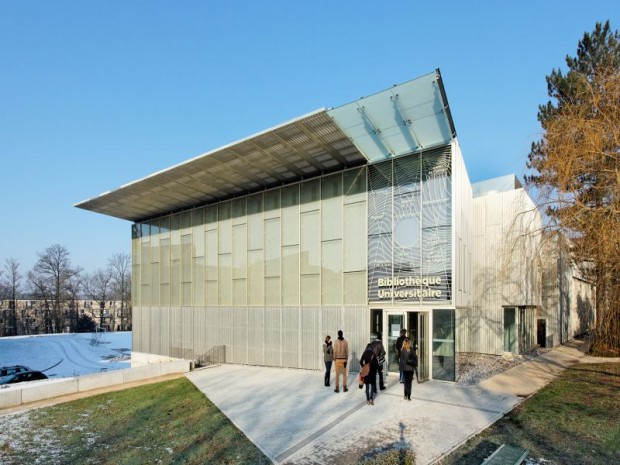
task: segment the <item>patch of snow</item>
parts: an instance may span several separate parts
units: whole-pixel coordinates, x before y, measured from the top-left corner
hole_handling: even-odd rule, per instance
[[[24,365],[34,370],[44,371],[47,376],[53,378],[60,378],[71,377],[94,373],[130,368],[132,332],[108,332],[99,334],[99,343],[91,344],[94,333],[63,334],[5,337],[0,338],[0,366],[11,365]]]

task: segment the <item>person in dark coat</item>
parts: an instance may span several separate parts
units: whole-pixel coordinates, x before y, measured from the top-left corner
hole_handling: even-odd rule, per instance
[[[378,368],[378,361],[371,344],[368,344],[360,359],[360,365],[363,371],[365,366],[367,366],[368,373],[363,378],[366,394],[367,404],[374,405],[374,395],[376,391],[376,376]]]
[[[325,367],[325,371],[324,382],[325,386],[330,386],[330,376],[333,359],[333,348],[331,338],[328,334],[323,345],[323,350]]]
[[[399,363],[399,367],[402,372],[404,376],[404,399],[411,401],[412,378],[413,380],[414,369],[412,365],[412,360],[411,356],[413,350],[410,343],[409,339],[405,339],[402,345],[400,353]],[[412,354],[415,355],[415,352]]]
[[[384,365],[386,352],[383,345],[382,340],[382,335],[379,333],[376,338],[372,343],[374,353],[377,358],[378,364],[378,368],[377,372],[379,376],[379,386],[380,390],[385,390]],[[376,388],[375,391],[376,394]]]
[[[395,345],[396,352],[395,352],[397,359],[399,362],[399,368],[400,366],[400,354],[404,340],[408,338],[406,336],[407,330],[405,329],[401,329],[400,335],[397,339]],[[404,375],[401,367],[400,369],[400,380],[399,378],[400,383],[404,383]]]

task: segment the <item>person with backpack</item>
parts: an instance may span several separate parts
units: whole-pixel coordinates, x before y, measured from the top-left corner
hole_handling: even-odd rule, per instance
[[[368,343],[359,361],[361,367],[360,376],[360,383],[362,379],[366,389],[365,390],[367,402],[368,405],[374,405],[374,395],[376,392],[376,377],[378,366],[377,358],[373,350],[372,344]]]
[[[409,339],[404,339],[400,353],[399,363],[399,367],[402,372],[404,376],[404,399],[411,401],[411,393],[413,374],[414,369],[412,365],[413,361],[412,352],[415,358],[415,353],[413,350]]]
[[[372,343],[373,351],[377,359],[378,366],[377,372],[379,376],[379,390],[385,390],[384,367],[386,351],[385,350],[382,341],[382,337],[380,332]],[[375,394],[376,392],[376,384],[375,386]]]

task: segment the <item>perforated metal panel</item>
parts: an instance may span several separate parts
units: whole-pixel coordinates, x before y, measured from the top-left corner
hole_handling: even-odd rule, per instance
[[[265,189],[271,187],[366,163],[366,159],[327,114],[323,109],[272,129],[205,154],[92,199],[79,203],[77,207],[133,221],[140,221],[203,203],[209,203]]]

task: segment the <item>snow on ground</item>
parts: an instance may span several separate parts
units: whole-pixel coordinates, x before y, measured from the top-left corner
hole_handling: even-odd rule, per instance
[[[95,333],[63,334],[6,337],[0,338],[0,366],[15,365],[24,365],[33,370],[44,371],[49,378],[62,378],[121,369],[130,368],[131,346],[131,332],[110,332],[108,333]]]

